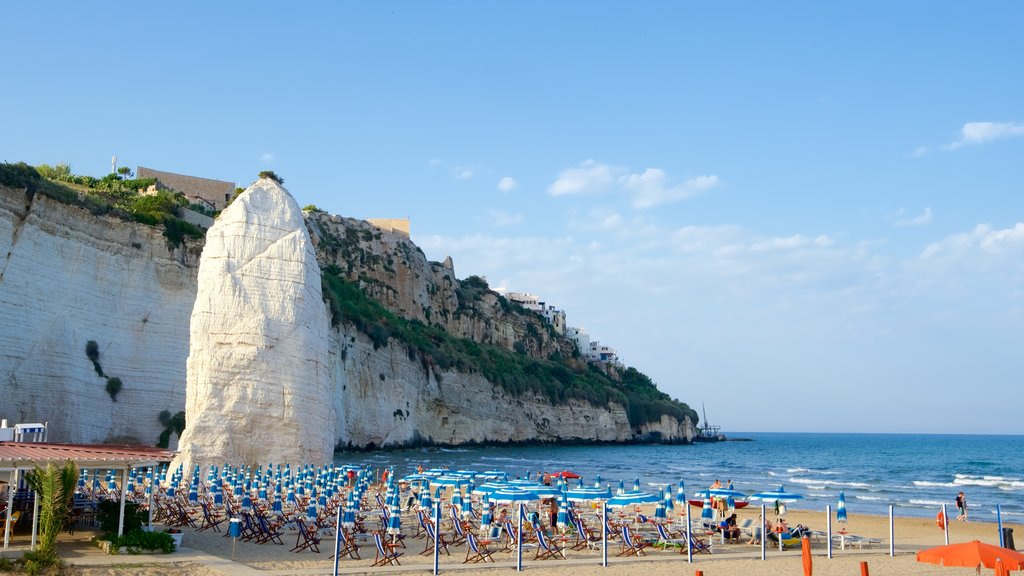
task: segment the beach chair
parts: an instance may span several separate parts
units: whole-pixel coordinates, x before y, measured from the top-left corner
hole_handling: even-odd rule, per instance
[[[22,512],[20,511],[14,511],[9,514],[0,527],[0,540],[2,540],[3,536],[8,530],[10,534],[14,534],[14,529],[20,519]]]
[[[454,535],[449,543],[452,546],[458,546],[465,543],[467,541],[467,537],[469,530],[461,520],[457,518],[453,518]]]
[[[339,542],[339,557],[342,555],[347,555],[351,558],[357,560],[361,559],[359,555],[359,547],[352,536],[343,527],[340,531]],[[332,554],[329,559],[334,559],[335,556]]]
[[[620,551],[616,556],[647,556],[643,549],[650,544],[638,538],[634,538],[627,524],[621,527],[621,540]]]
[[[753,529],[756,522],[755,519],[750,518],[746,518],[739,523],[738,527],[740,530],[741,535],[745,535],[748,537],[753,537]]]
[[[307,549],[311,550],[316,553],[320,552],[318,546],[321,540],[318,531],[315,526],[308,525],[299,517],[293,521],[297,530],[297,535],[296,546],[289,550],[297,553]]]
[[[706,541],[695,536],[692,532],[688,532],[687,535],[692,553],[696,554],[703,553],[713,554],[713,545],[710,540]],[[685,545],[680,548],[680,553],[685,554],[687,550]]]
[[[536,560],[540,559],[557,558],[566,559],[563,551],[563,547],[558,546],[557,544],[548,538],[543,530],[535,530],[537,542],[537,550],[534,559]]]
[[[200,526],[195,530],[198,532],[204,531],[208,529],[212,529],[217,532],[221,530],[217,527],[225,521],[226,517],[218,515],[220,514],[210,510],[209,505],[205,502],[201,503],[202,513],[202,518]]]
[[[488,549],[487,545],[492,541],[488,540],[478,540],[470,531],[467,535],[467,555],[464,563],[490,562],[494,563],[495,561],[492,557],[492,551]]]
[[[434,541],[437,538],[437,545],[439,550],[450,556],[450,553],[448,548],[449,544],[446,539],[444,533],[437,530],[435,525],[430,522],[425,523],[426,535],[426,545],[423,552],[419,555],[425,555],[433,553]]]
[[[373,532],[373,536],[377,552],[373,566],[394,565],[401,565],[397,558],[403,554],[396,550],[396,546],[383,540],[382,536],[380,532]]]
[[[284,534],[283,527],[283,523],[272,521],[264,514],[257,510],[255,515],[257,535],[255,541],[260,544],[271,542],[282,545],[285,544],[281,538]]]
[[[571,548],[572,550],[595,549],[600,548],[600,537],[598,537],[584,524],[582,519],[577,516],[573,522],[576,528],[577,537],[576,541]]]
[[[663,524],[655,524],[658,535],[658,540],[652,544],[656,547],[666,548],[670,546],[684,546],[686,542],[686,539],[681,537],[683,535],[673,533]]]

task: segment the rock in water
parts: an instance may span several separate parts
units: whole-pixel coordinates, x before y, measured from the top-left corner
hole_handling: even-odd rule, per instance
[[[290,194],[273,180],[263,178],[248,188],[225,209],[208,232],[198,272],[198,291],[191,319],[186,394],[186,428],[179,443],[180,459],[188,472],[194,466],[282,463],[325,463],[331,461],[335,439],[335,418],[328,361],[328,319],[322,297],[320,271],[300,208]]]

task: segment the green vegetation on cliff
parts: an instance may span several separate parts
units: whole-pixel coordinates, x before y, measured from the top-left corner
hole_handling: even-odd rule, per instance
[[[376,348],[387,345],[391,338],[406,345],[410,359],[419,358],[425,371],[431,371],[440,381],[441,371],[451,369],[465,373],[478,373],[513,396],[534,393],[546,396],[552,403],[560,404],[572,399],[584,400],[596,406],[605,406],[612,401],[626,407],[631,426],[658,421],[662,415],[675,416],[679,421],[688,416],[696,426],[697,414],[691,408],[658,390],[650,378],[633,368],[628,368],[617,381],[592,364],[586,364],[586,368],[577,368],[555,359],[538,359],[490,345],[455,337],[440,328],[400,317],[366,295],[358,285],[341,277],[341,269],[331,265],[322,271],[323,292],[330,306],[333,323],[349,322],[370,338]]]
[[[0,185],[26,190],[30,196],[39,193],[65,204],[83,207],[95,215],[109,214],[124,219],[164,228],[164,235],[171,245],[181,245],[184,237],[201,238],[205,235],[201,229],[177,217],[179,208],[189,204],[183,195],[164,190],[145,195],[139,193],[156,183],[155,179],[130,179],[130,171],[123,169],[99,179],[89,176],[74,175],[67,164],[52,166],[44,164],[36,168],[23,163],[12,164],[0,163]]]

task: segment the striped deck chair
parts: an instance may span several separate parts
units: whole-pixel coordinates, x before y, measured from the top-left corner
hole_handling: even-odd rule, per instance
[[[643,550],[650,544],[638,538],[634,538],[627,524],[621,527],[621,542],[620,551],[616,556],[647,556]]]
[[[263,512],[255,511],[256,526],[257,530],[256,542],[260,544],[271,542],[283,545],[284,543],[281,538],[284,534],[282,523],[269,520]]]
[[[426,545],[424,551],[419,554],[424,555],[432,553],[435,537],[438,540],[437,547],[446,554],[450,556],[448,548],[449,545],[443,532],[438,532],[434,524],[429,522],[428,521],[425,525],[427,535],[426,540]]]
[[[582,519],[577,516],[573,522],[576,529],[576,541],[571,548],[573,550],[582,550],[585,548],[593,548],[595,549],[600,547],[600,537],[594,535],[592,531],[585,526]]]
[[[657,547],[666,548],[670,546],[685,546],[687,540],[680,534],[674,534],[662,523],[655,524],[658,535],[658,539],[653,545]]]
[[[557,558],[566,559],[562,548],[548,538],[543,530],[535,530],[538,548],[534,560],[538,559]]]
[[[457,546],[466,543],[469,530],[463,522],[458,518],[453,518],[454,535],[448,545]]]
[[[467,533],[467,555],[464,563],[474,562],[473,563],[489,561],[493,563],[496,561],[492,558],[492,551],[486,546],[492,542],[489,540],[479,540],[471,533]]]
[[[215,511],[211,511],[207,502],[201,503],[202,511],[202,520],[200,525],[196,531],[198,532],[213,528],[212,529],[217,532],[221,530],[217,527],[227,519]]]
[[[375,560],[372,566],[396,565],[400,565],[398,558],[402,553],[398,552],[395,546],[383,540],[381,533],[374,531],[373,536],[377,552]]]
[[[300,518],[296,518],[294,522],[297,529],[297,535],[296,546],[289,550],[297,553],[307,549],[311,550],[316,553],[320,552],[318,546],[321,540],[318,531],[315,526],[308,525]]]
[[[713,554],[713,544],[709,541],[703,540],[695,536],[691,531],[687,533],[690,542],[690,546],[692,550],[692,553],[704,553]],[[680,548],[680,554],[686,554],[687,550],[685,545]]]
[[[340,532],[339,543],[339,556],[346,555],[353,559],[361,559],[359,555],[359,547],[346,529],[342,528]],[[329,559],[334,559],[335,555],[332,554]]]

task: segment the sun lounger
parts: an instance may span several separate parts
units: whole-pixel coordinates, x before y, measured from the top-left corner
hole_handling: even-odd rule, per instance
[[[534,560],[538,559],[557,558],[566,559],[562,548],[552,541],[548,539],[544,531],[540,529],[535,529],[538,547]]]
[[[373,566],[393,565],[400,565],[398,558],[402,554],[396,550],[396,546],[383,540],[380,532],[374,532],[373,536],[377,552]]]
[[[492,552],[487,546],[492,542],[489,540],[479,540],[471,533],[467,533],[467,556],[463,563],[470,563],[485,562],[489,561],[493,563],[495,561],[492,557]]]
[[[621,542],[620,551],[616,556],[647,556],[643,550],[650,544],[642,540],[633,536],[628,525],[621,526]]]

